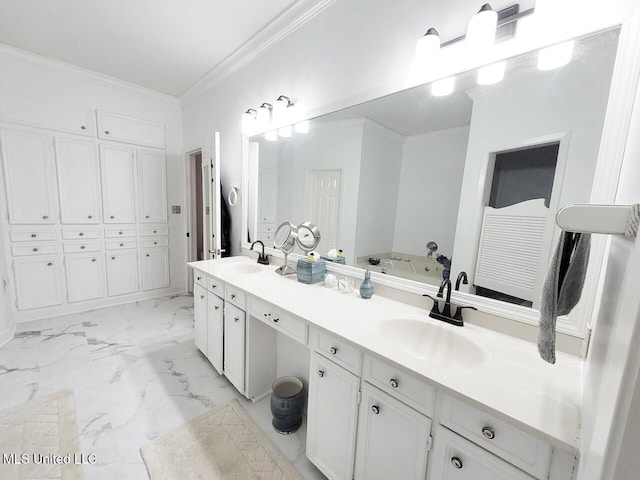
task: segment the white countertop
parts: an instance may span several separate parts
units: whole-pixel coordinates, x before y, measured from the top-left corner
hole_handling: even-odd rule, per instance
[[[365,300],[358,295],[359,281],[353,293],[345,294],[320,284],[310,285],[298,282],[295,275],[283,277],[275,273],[276,266],[261,266],[248,257],[232,257],[224,259],[192,262],[190,266],[270,303],[310,324],[334,333],[367,351],[388,359],[423,377],[437,387],[494,410],[496,414],[545,439],[551,444],[571,453],[577,452],[579,444],[580,378],[580,359],[558,351],[555,366],[541,360],[534,344],[467,323],[461,328],[432,319],[428,316],[430,303],[426,299],[424,309],[409,305],[374,294],[371,299]],[[398,318],[407,318],[436,323],[440,327],[454,330],[456,334],[472,340],[484,354],[485,360],[480,364],[467,367],[459,367],[430,362],[427,353],[419,356],[404,343],[389,336],[389,324],[383,322]],[[233,267],[241,264],[256,264],[261,270],[255,273],[236,273]],[[457,353],[454,348],[450,353],[454,359]]]

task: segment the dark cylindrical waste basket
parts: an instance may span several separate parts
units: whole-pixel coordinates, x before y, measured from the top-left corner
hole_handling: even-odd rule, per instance
[[[272,386],[272,393],[270,401],[271,411],[273,416],[272,425],[276,431],[283,434],[287,434],[295,432],[300,426],[302,422],[302,415],[305,404],[304,390],[302,381],[296,377],[290,376],[285,376],[277,379]]]

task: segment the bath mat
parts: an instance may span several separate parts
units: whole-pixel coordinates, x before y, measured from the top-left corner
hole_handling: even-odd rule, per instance
[[[22,479],[45,480],[57,479],[66,480],[78,480],[83,478],[82,462],[75,414],[75,405],[72,390],[66,390],[32,400],[0,412],[0,478],[4,480],[18,480]]]
[[[295,469],[278,451],[263,432],[245,412],[236,400],[232,400],[215,410],[200,416],[185,425],[158,438],[150,444],[141,448],[141,453],[151,480],[190,480],[194,479],[219,480],[248,480],[252,479],[293,480],[303,480]]]

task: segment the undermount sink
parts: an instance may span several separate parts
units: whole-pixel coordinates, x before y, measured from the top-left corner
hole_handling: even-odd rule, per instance
[[[259,265],[253,264],[236,264],[229,267],[229,272],[239,274],[247,274],[258,273],[262,271],[262,269]]]
[[[397,343],[409,353],[426,362],[445,367],[464,368],[472,368],[484,364],[489,358],[490,352],[456,330],[460,327],[452,327],[444,324],[440,325],[429,320],[422,320],[411,318],[399,318],[383,321],[379,328],[380,333],[384,338]]]

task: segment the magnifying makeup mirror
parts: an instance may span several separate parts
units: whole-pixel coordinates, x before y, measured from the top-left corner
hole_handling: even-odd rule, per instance
[[[277,229],[274,235],[274,247],[283,251],[284,255],[284,265],[275,270],[277,274],[284,275],[292,274],[296,273],[295,269],[287,264],[288,255],[294,248],[298,234],[298,227],[297,227],[289,222],[283,222]]]
[[[318,245],[320,241],[320,232],[316,225],[310,222],[306,221],[297,226],[297,235],[296,242],[299,247],[307,254],[315,249]]]

